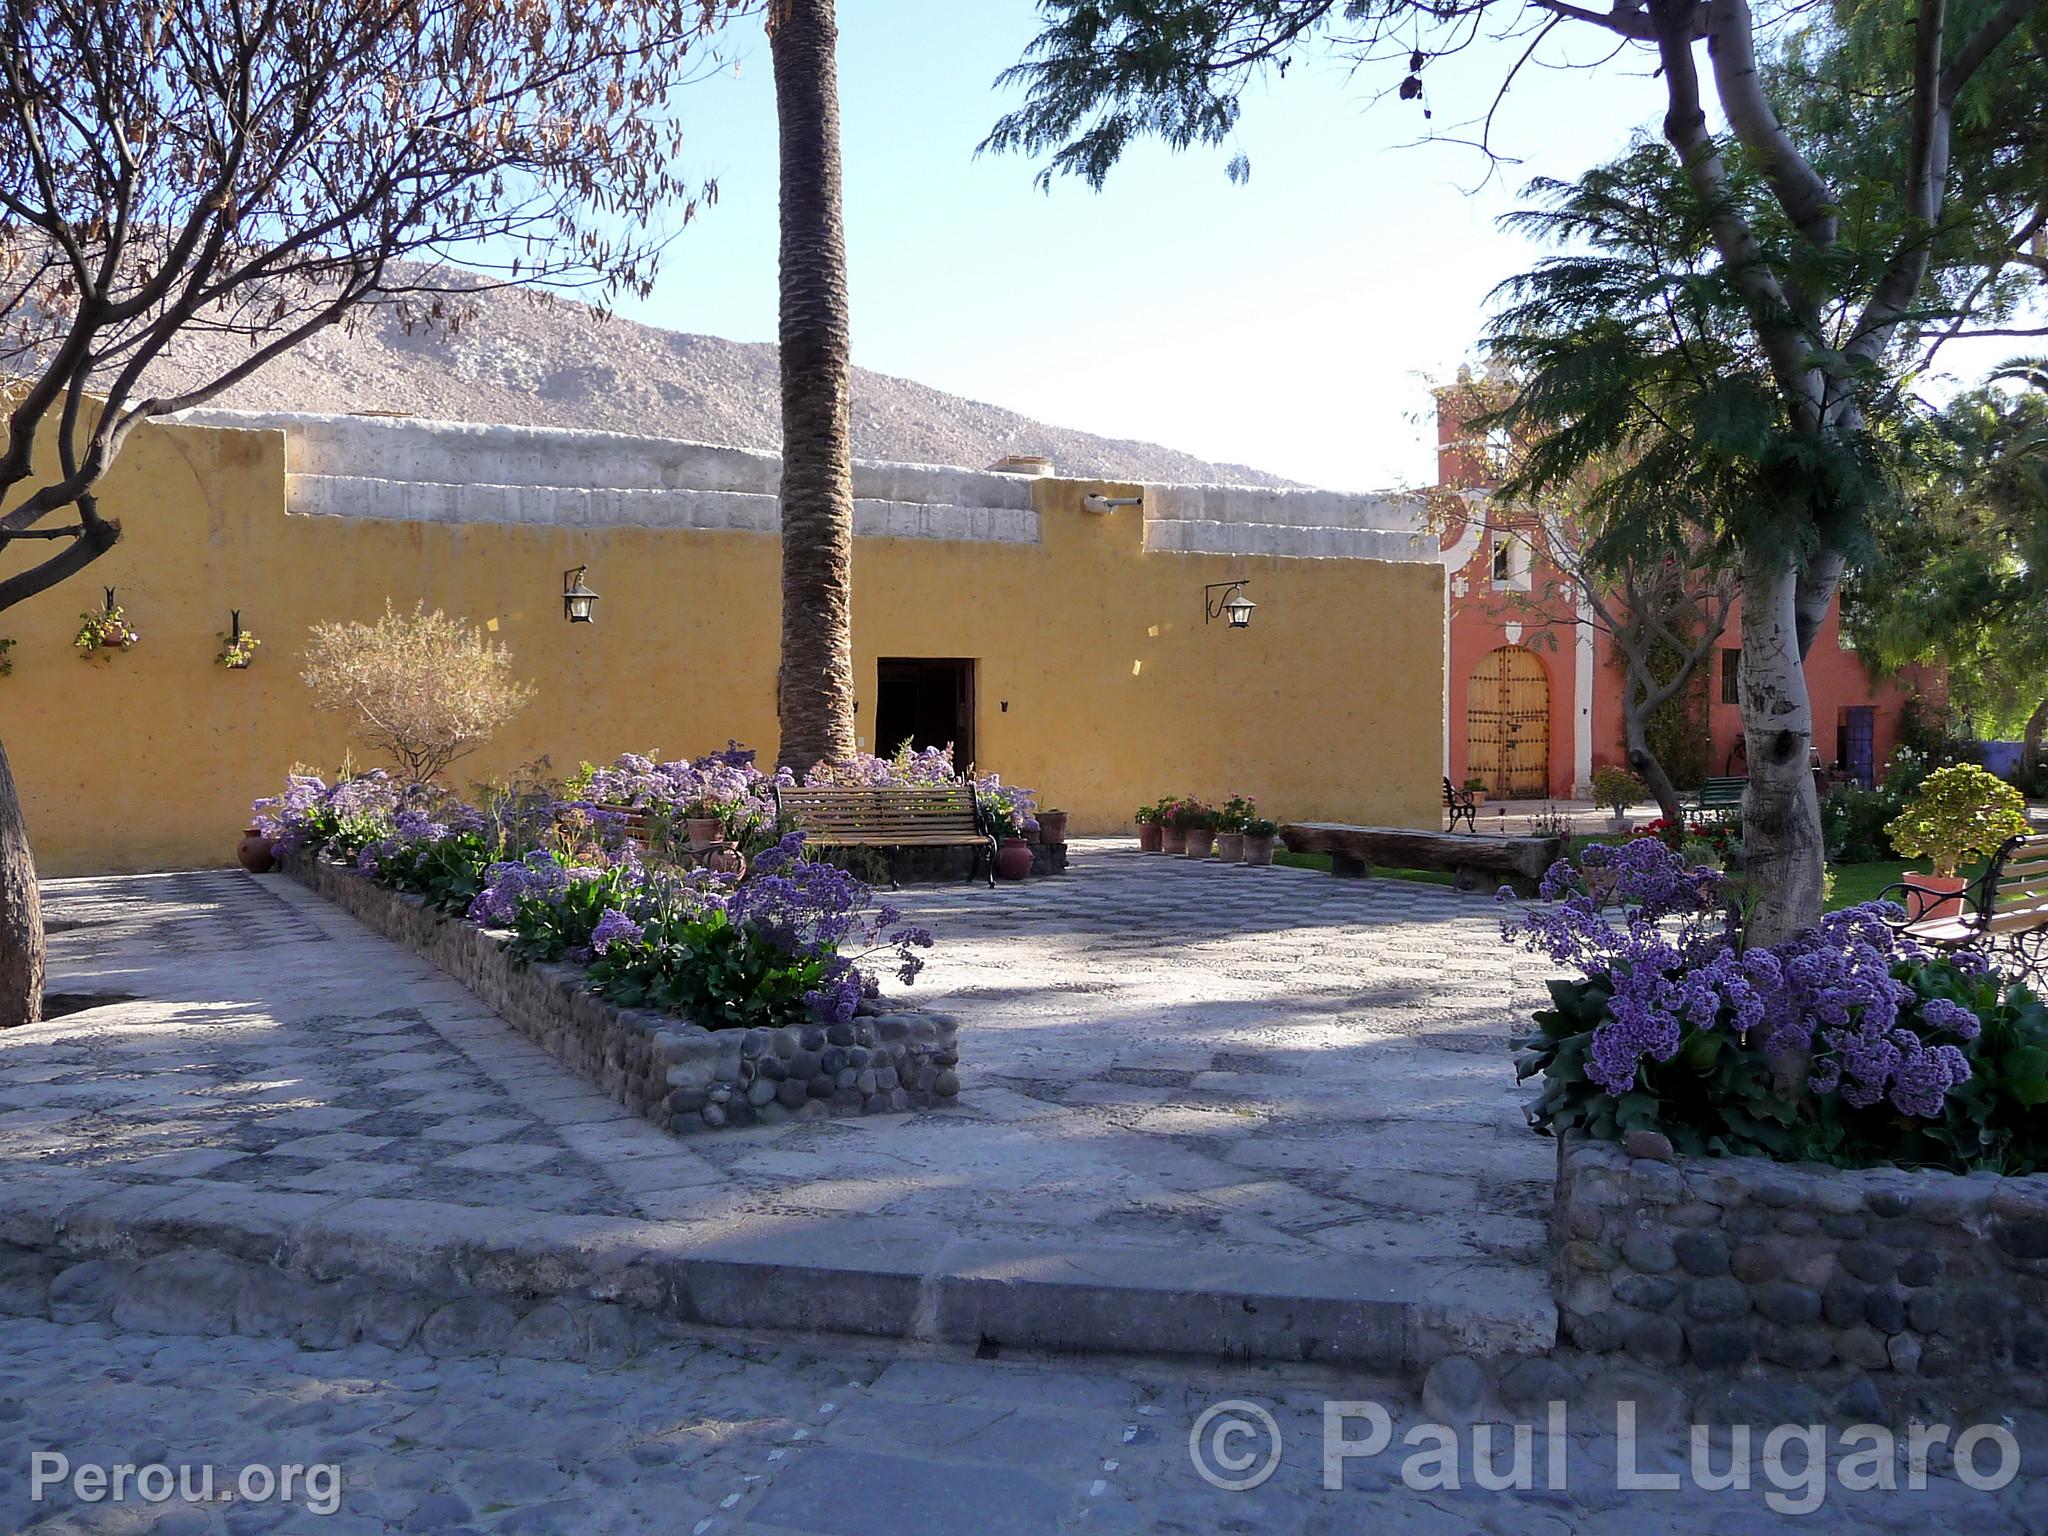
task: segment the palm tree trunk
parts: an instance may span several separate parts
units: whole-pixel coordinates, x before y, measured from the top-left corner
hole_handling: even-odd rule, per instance
[[[779,679],[779,762],[799,771],[855,751],[850,606],[853,545],[850,418],[850,331],[836,81],[834,0],[771,0],[769,27],[780,137],[780,351],[783,439],[781,492],[782,640]]]
[[[1749,773],[1743,805],[1743,870],[1754,894],[1749,941],[1762,946],[1787,940],[1818,923],[1823,906],[1824,854],[1817,795],[1810,766],[1814,722],[1799,643],[1797,570],[1791,558],[1754,556],[1744,559],[1743,582],[1741,700]]]
[[[41,1015],[45,946],[37,878],[21,807],[4,748],[0,744],[0,1029],[39,1022]]]

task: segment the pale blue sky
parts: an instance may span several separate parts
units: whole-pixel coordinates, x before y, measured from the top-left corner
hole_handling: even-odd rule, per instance
[[[1617,150],[1661,109],[1661,90],[1627,59],[1590,73],[1525,71],[1496,124],[1496,142],[1525,158],[1470,195],[1486,169],[1474,151],[1444,145],[1398,148],[1425,127],[1411,104],[1367,99],[1392,81],[1301,68],[1248,100],[1239,144],[1253,162],[1249,185],[1234,187],[1223,174],[1227,151],[1172,155],[1153,143],[1132,151],[1100,195],[1071,180],[1040,194],[1028,160],[972,156],[1006,101],[991,84],[1038,29],[1031,0],[841,0],[840,71],[856,362],[1075,428],[1152,440],[1347,490],[1426,481],[1433,467],[1422,411],[1429,377],[1447,377],[1469,353],[1487,291],[1534,254],[1493,227],[1531,174],[1572,175]],[[691,174],[718,176],[721,196],[673,246],[652,299],[620,305],[633,319],[742,340],[773,340],[775,328],[775,129],[767,44],[756,34],[736,37],[739,67],[680,96]],[[1482,108],[1510,57],[1479,50],[1426,71],[1439,128]]]

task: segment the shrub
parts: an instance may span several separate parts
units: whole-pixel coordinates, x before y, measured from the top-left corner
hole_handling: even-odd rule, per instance
[[[1188,831],[1213,829],[1217,823],[1217,812],[1199,800],[1187,798],[1173,801],[1167,806],[1167,824],[1177,830]]]
[[[747,879],[650,867],[618,833],[616,816],[532,779],[498,793],[480,810],[426,786],[401,787],[379,771],[327,785],[314,775],[295,772],[283,794],[257,803],[259,824],[283,852],[311,851],[349,860],[367,879],[421,896],[438,909],[513,932],[506,949],[519,960],[588,962],[592,986],[623,1005],[671,1008],[710,1028],[846,1019],[879,987],[870,964],[886,962],[905,986],[915,982],[932,939],[845,871],[804,858],[802,833],[788,834],[759,854]]]
[[[1719,872],[1690,866],[1655,838],[1586,849],[1583,872],[1562,861],[1544,877],[1545,908],[1509,919],[1505,935],[1579,972],[1550,983],[1552,1004],[1519,1041],[1518,1077],[1544,1079],[1529,1119],[1538,1131],[1618,1139],[1632,1129],[1658,1129],[1684,1153],[1768,1156],[1855,1166],[1884,1163],[2025,1172],[2048,1164],[2048,1043],[2048,1013],[2023,987],[2007,990],[1971,956],[1932,958],[1895,934],[1884,919],[1897,909],[1868,905],[1828,915],[1819,926],[1782,945],[1755,949],[1742,944],[1737,890]],[[1602,897],[1622,908],[1619,922],[1602,913]]]
[[[1593,797],[1596,803],[1611,808],[1617,816],[1648,795],[1647,787],[1641,779],[1627,769],[1614,765],[1602,765],[1594,771],[1592,782]]]
[[[511,675],[511,653],[465,621],[419,607],[407,616],[388,607],[376,624],[350,621],[313,626],[303,675],[319,708],[347,715],[357,737],[391,756],[405,781],[422,784],[438,777],[452,763],[483,744],[527,703],[534,690]]]
[[[1275,837],[1278,833],[1278,824],[1269,819],[1261,817],[1252,817],[1242,829],[1246,836],[1256,838]]]
[[[1820,804],[1824,846],[1829,860],[1841,863],[1863,863],[1898,857],[1885,828],[1904,810],[1904,797],[1886,783],[1868,791],[1855,783],[1835,786]]]
[[[2016,788],[1974,764],[1958,764],[1938,769],[1929,775],[1902,815],[1887,825],[1886,831],[1894,847],[1906,856],[1930,858],[1937,876],[1954,877],[1964,858],[1988,856],[2008,839],[2030,831],[2024,799]]]

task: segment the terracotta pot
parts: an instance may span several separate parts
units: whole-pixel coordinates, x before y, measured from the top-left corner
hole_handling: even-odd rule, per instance
[[[1161,834],[1161,853],[1171,856],[1185,855],[1188,835],[1185,830],[1169,826],[1162,826],[1160,830]]]
[[[1969,883],[1959,876],[1944,877],[1928,873],[1909,871],[1902,876],[1902,883],[1915,894],[1908,906],[1908,920],[1913,921],[1947,919],[1961,916],[1963,911],[1962,895]]]
[[[1040,812],[1038,816],[1041,840],[1048,844],[1064,844],[1067,839],[1068,813],[1062,810]]]
[[[724,840],[724,824],[719,818],[688,818],[685,823],[687,836],[692,848],[701,850]]]
[[[746,870],[746,862],[739,850],[728,847],[715,850],[707,854],[704,861],[704,867],[715,873],[744,877]]]
[[[1245,834],[1243,838],[1243,862],[1249,866],[1268,866],[1272,864],[1277,839],[1276,835],[1256,836]]]
[[[1216,835],[1212,829],[1204,828],[1188,829],[1185,835],[1186,849],[1186,857],[1192,859],[1205,860],[1211,857]]]
[[[1215,840],[1216,856],[1225,863],[1236,864],[1242,861],[1244,844],[1244,835],[1241,831],[1217,832]]]
[[[1483,789],[1469,789],[1467,793],[1475,807],[1484,805],[1487,792]]]
[[[251,826],[245,832],[237,847],[237,858],[244,869],[253,874],[265,874],[274,869],[277,863],[270,839],[257,827]]]
[[[1002,838],[996,857],[996,871],[999,877],[1008,880],[1021,880],[1029,876],[1033,867],[1034,859],[1030,846],[1020,835]]]
[[[1162,828],[1158,823],[1138,822],[1138,839],[1141,852],[1151,854],[1161,853],[1162,849]]]

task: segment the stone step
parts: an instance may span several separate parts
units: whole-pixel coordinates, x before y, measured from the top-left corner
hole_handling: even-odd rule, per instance
[[[0,1287],[0,1311],[52,1316],[51,1289],[126,1307],[129,1325],[175,1332],[229,1331],[177,1322],[240,1317],[245,1292],[259,1288],[266,1332],[287,1331],[294,1307],[326,1338],[336,1325],[336,1296],[380,1299],[379,1318],[412,1318],[415,1332],[451,1305],[458,1323],[486,1302],[489,1316],[525,1318],[548,1304],[603,1305],[634,1322],[820,1332],[1004,1348],[1337,1363],[1384,1371],[1415,1371],[1450,1353],[1521,1357],[1555,1345],[1556,1313],[1539,1267],[1512,1263],[1277,1258],[1263,1254],[959,1238],[934,1248],[929,1227],[875,1220],[737,1218],[701,1223],[518,1213],[430,1201],[267,1194],[229,1186],[135,1186],[63,1169],[26,1170],[0,1187],[0,1242],[16,1245],[18,1278]],[[91,1262],[90,1283],[64,1274]]]

